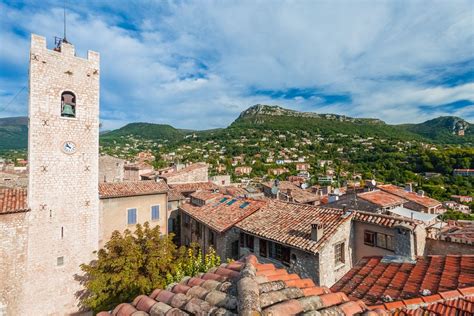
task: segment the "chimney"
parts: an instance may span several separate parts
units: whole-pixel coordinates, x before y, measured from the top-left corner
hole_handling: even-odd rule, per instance
[[[319,241],[322,237],[324,232],[324,227],[322,223],[318,222],[311,224],[311,240],[315,241]]]
[[[407,183],[405,187],[405,191],[410,192],[414,191],[413,190],[412,183]]]
[[[423,190],[419,190],[418,193],[419,196],[424,197],[424,191]]]

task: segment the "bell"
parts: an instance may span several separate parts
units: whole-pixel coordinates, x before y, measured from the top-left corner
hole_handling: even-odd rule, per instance
[[[64,116],[71,117],[75,117],[75,113],[73,105],[72,105],[65,103],[63,106],[62,112],[61,115]]]

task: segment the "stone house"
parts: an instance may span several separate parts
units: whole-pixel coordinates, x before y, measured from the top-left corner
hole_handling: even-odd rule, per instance
[[[383,215],[362,212],[327,209],[306,205],[273,200],[234,226],[240,230],[240,256],[252,251],[262,260],[271,262],[287,268],[293,272],[312,279],[318,284],[330,286],[346,273],[354,264],[364,256],[373,255],[398,255],[410,258],[423,254],[425,245],[426,232],[424,226],[412,220]]]
[[[204,182],[209,182],[208,173],[208,165],[205,163],[195,163],[186,167],[173,172],[170,172],[159,175],[158,177],[165,180],[169,184],[191,183]]]
[[[327,207],[344,209],[344,208],[360,210],[374,213],[385,214],[389,211],[397,207],[401,207],[408,201],[398,196],[379,190],[375,190],[361,193],[357,193],[357,195],[349,193],[341,196],[336,200],[326,205]]]
[[[100,155],[99,158],[99,182],[120,182],[124,180],[124,174],[125,160],[108,155]]]
[[[124,167],[124,181],[138,181],[142,180],[141,176],[151,174],[154,170],[153,166],[145,162],[138,162],[140,163],[126,164]]]
[[[252,171],[252,167],[246,166],[235,167],[235,174],[239,176],[244,175],[249,175]]]
[[[210,179],[211,182],[217,185],[223,186],[227,186],[231,184],[231,179],[230,175],[215,175],[214,177],[213,175]]]
[[[168,187],[164,181],[157,181],[150,181],[107,183],[99,183],[99,190],[100,203],[99,216],[99,246],[101,249],[109,239],[115,230],[122,232],[127,229],[134,231],[136,224],[143,224],[148,221],[151,227],[160,226],[160,230],[164,234],[168,233],[168,220],[169,214],[167,206]]]
[[[4,171],[0,171],[0,188],[17,188],[19,187],[26,188],[28,184],[28,175],[26,172]]]
[[[179,207],[181,222],[181,240],[182,244],[188,246],[192,243],[197,243],[205,253],[212,246],[224,262],[228,258],[238,259],[239,255],[239,232],[234,227],[239,221],[253,213],[263,206],[265,202],[256,200],[235,198],[231,196],[207,191],[198,191],[190,195],[190,202],[185,203]]]
[[[460,203],[469,203],[473,201],[473,197],[469,196],[455,195],[451,195],[451,198],[456,201]]]
[[[274,169],[269,169],[268,172],[270,175],[277,176],[290,172],[289,171],[287,168],[272,168]]]

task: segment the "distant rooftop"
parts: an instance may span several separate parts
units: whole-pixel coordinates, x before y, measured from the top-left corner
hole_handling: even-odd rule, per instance
[[[437,206],[441,204],[441,202],[431,198],[424,196],[422,196],[414,192],[408,192],[403,188],[390,184],[383,185],[378,185],[377,187],[379,189],[398,196],[403,198],[409,201],[416,203],[425,207],[432,207]]]
[[[99,183],[99,196],[101,199],[110,198],[115,198],[132,196],[147,195],[165,193],[168,191],[168,187],[164,181],[146,180],[148,181],[122,182],[111,182]]]
[[[27,193],[26,189],[12,188],[5,189],[0,189],[0,215],[5,214],[24,212],[29,211],[27,204]]]

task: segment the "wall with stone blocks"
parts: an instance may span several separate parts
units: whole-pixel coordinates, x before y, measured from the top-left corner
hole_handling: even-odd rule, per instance
[[[470,244],[466,244],[454,242],[449,242],[441,240],[438,240],[427,238],[426,241],[425,255],[442,255],[451,254],[455,255],[470,254],[474,254],[474,245]]]
[[[21,315],[19,303],[17,296],[21,291],[24,280],[24,275],[26,267],[26,252],[28,232],[28,223],[26,217],[26,212],[21,213],[5,214],[0,215],[0,296],[0,308],[3,304],[3,309],[6,315]],[[0,315],[2,315],[1,308],[0,309]]]

